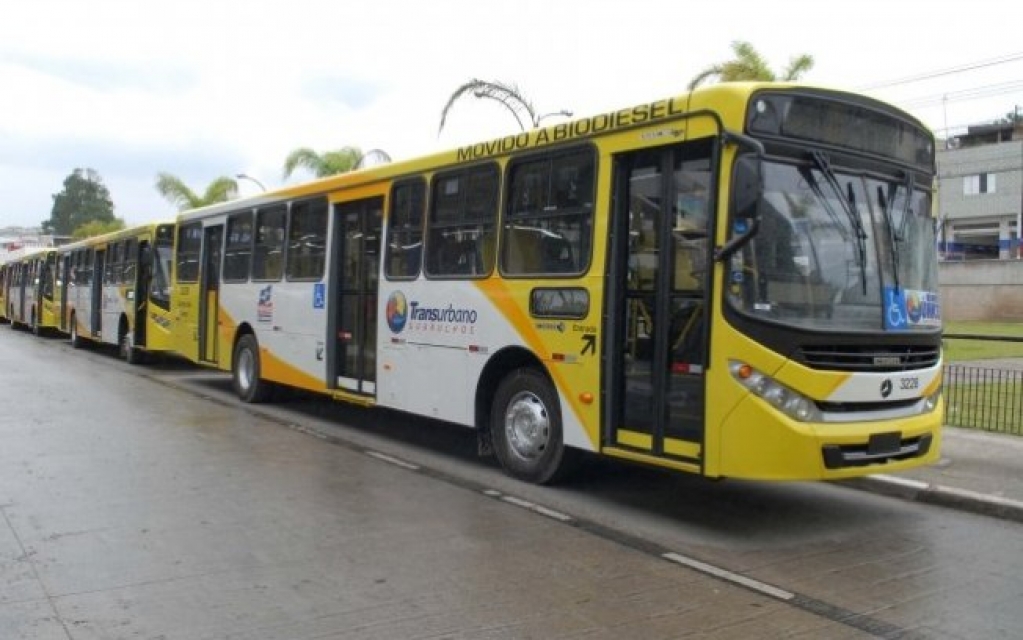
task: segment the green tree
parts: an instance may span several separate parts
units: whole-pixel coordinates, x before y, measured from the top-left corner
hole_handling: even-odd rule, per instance
[[[532,103],[515,84],[510,84],[497,81],[489,81],[477,79],[472,79],[457,88],[449,97],[441,113],[438,134],[442,132],[447,120],[448,115],[454,104],[462,98],[470,95],[475,98],[494,100],[506,108],[515,119],[521,131],[525,131],[528,125],[532,128],[538,128],[542,120],[550,116],[558,115],[568,117],[573,115],[571,111],[565,110],[550,113],[538,114]]]
[[[114,207],[110,193],[99,174],[93,169],[76,168],[64,181],[62,191],[53,195],[54,204],[49,219],[42,222],[41,226],[44,233],[62,236],[70,235],[76,228],[91,221],[110,222],[114,220]]]
[[[202,195],[197,194],[179,178],[169,173],[161,172],[157,174],[156,189],[161,195],[181,210],[191,209],[226,201],[236,198],[238,194],[238,182],[233,178],[221,176],[217,178],[210,183]]]
[[[71,233],[71,239],[78,240],[93,237],[120,230],[125,228],[125,224],[122,219],[116,218],[114,220],[106,222],[94,220],[81,225]]]
[[[748,41],[734,41],[731,46],[735,57],[730,60],[712,65],[699,73],[691,80],[688,86],[692,90],[710,78],[716,76],[719,82],[760,81],[795,81],[814,66],[814,60],[812,56],[804,54],[792,58],[780,75],[775,73],[760,54]]]
[[[341,149],[320,153],[305,147],[294,150],[287,157],[284,164],[283,175],[285,179],[289,178],[298,168],[304,168],[320,178],[352,171],[363,157],[363,153],[358,147],[346,146]]]

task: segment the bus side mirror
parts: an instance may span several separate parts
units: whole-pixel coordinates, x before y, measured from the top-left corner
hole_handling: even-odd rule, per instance
[[[762,196],[763,184],[760,159],[752,154],[744,154],[737,159],[733,170],[732,215],[733,219],[738,218],[754,219],[759,217],[758,212],[758,206]]]
[[[733,168],[731,200],[731,225],[736,234],[725,245],[715,249],[714,260],[725,261],[750,241],[758,232],[760,221],[759,207],[763,193],[762,166],[759,154],[743,154],[737,159]]]

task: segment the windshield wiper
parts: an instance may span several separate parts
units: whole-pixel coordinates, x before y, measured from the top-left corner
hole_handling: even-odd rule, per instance
[[[892,183],[889,183],[887,197],[882,187],[878,185],[877,190],[878,202],[883,214],[888,231],[890,249],[893,268],[893,280],[896,293],[900,287],[899,275],[900,265],[900,256],[898,244],[902,241],[901,234],[896,230],[892,215],[892,210],[897,193],[898,187]],[[909,212],[904,210],[903,217]],[[907,193],[907,204],[909,198]]]
[[[867,295],[866,252],[866,242],[867,236],[860,218],[856,211],[854,194],[851,183],[849,185],[848,194],[843,194],[841,187],[830,165],[827,155],[820,151],[812,151],[811,157],[839,201],[848,219],[853,232],[856,237],[857,261],[860,271],[863,295]],[[826,197],[822,201],[827,202]]]

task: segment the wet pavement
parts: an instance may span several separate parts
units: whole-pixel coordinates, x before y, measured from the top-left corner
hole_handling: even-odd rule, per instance
[[[981,514],[1023,522],[1023,437],[946,426],[943,430],[942,457],[937,464],[889,475],[883,474],[842,482],[846,485],[917,501],[957,508]]]
[[[566,523],[563,515],[465,483],[461,485],[419,473],[413,465],[346,446],[335,446],[241,407],[155,383],[140,369],[103,361],[97,353],[70,353],[26,335],[0,335],[0,614],[0,640],[217,639],[252,640],[454,638],[672,638],[689,635],[707,638],[785,637],[854,639],[871,637],[869,616],[856,627],[789,602],[791,594],[758,591],[756,583],[731,584],[687,565],[685,556],[667,558]]]
[[[839,484],[1004,518],[998,525],[986,518],[944,518],[892,500],[811,482],[794,485],[708,484],[697,478],[608,466],[613,475],[592,474],[605,487],[603,502],[619,512],[594,524],[575,519],[588,508],[570,492],[520,486],[466,452],[452,462],[431,461],[431,471],[360,445],[361,432],[345,443],[294,425],[296,407],[247,408],[226,400],[227,377],[212,372],[177,385],[172,375],[110,361],[109,357],[13,333],[0,340],[0,558],[0,640],[402,638],[936,638],[1011,637],[1021,618],[1014,603],[1020,587],[1005,549],[1017,547],[1023,492],[1023,439],[947,428],[942,462],[933,467]],[[635,528],[640,517],[667,519],[672,547]],[[471,466],[481,483],[446,476],[444,465]],[[988,585],[980,601],[955,601],[951,594],[977,593],[978,585]],[[731,578],[700,559],[744,572]],[[637,511],[637,501],[649,496],[654,502]],[[665,550],[697,551],[695,559]]]

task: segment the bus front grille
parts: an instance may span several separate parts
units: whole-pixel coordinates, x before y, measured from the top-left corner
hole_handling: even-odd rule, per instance
[[[939,362],[940,350],[937,346],[927,345],[876,346],[862,345],[844,345],[836,346],[815,345],[801,347],[801,360],[813,369],[860,372],[896,372],[931,368]]]

